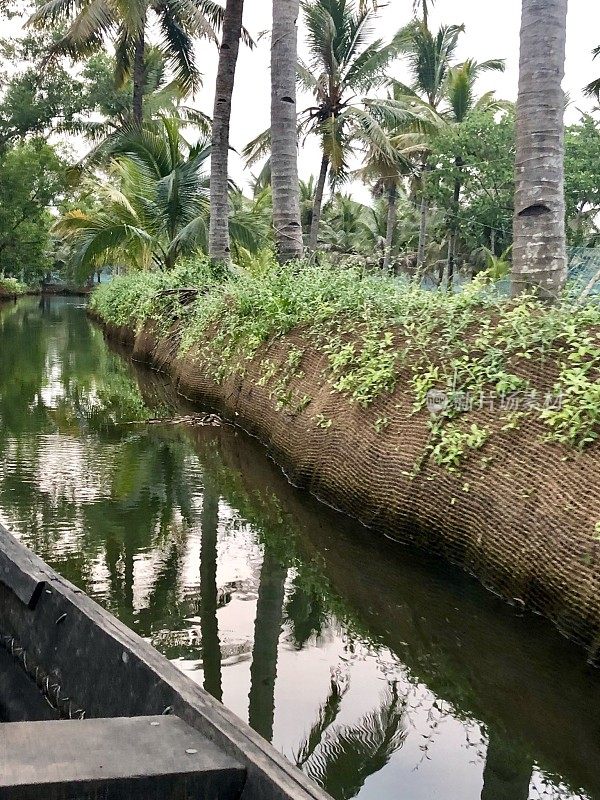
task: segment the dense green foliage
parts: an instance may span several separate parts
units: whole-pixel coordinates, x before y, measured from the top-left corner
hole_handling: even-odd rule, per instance
[[[179,4],[135,3],[135,13],[102,4],[91,18],[84,3],[31,2],[0,5],[0,14],[10,19],[34,17],[21,35],[0,41],[0,181],[3,193],[19,168],[24,174],[16,204],[0,212],[0,270],[31,281],[59,268],[82,281],[103,265],[125,269],[171,269],[181,258],[206,252],[209,215],[208,148],[199,159],[195,141],[209,142],[210,120],[189,95],[200,79],[198,54],[189,49],[196,39],[214,39],[222,24],[223,8],[210,0],[203,0],[193,21]],[[390,31],[385,41],[372,38],[377,4],[335,0],[307,0],[302,7],[306,33],[306,60],[299,63],[298,89],[312,96],[297,116],[299,142],[309,135],[319,138],[323,159],[319,176],[300,183],[301,220],[306,244],[330,256],[333,265],[352,255],[359,264],[439,282],[446,268],[450,284],[454,269],[466,280],[498,258],[509,267],[511,258],[515,144],[514,109],[491,92],[478,92],[481,74],[504,69],[502,60],[459,60],[466,28],[459,24],[430,27],[423,3],[414,4],[415,19],[399,31]],[[566,131],[566,183],[567,229],[570,245],[594,247],[598,239],[600,128],[594,112]],[[269,162],[264,163],[250,196],[231,184],[229,209],[233,267],[253,269],[253,258],[268,264],[274,247]],[[177,154],[171,166],[154,162],[166,126],[183,130],[170,140]],[[248,146],[247,155],[258,162],[269,153],[269,131]],[[92,152],[69,157],[60,138],[80,136]],[[360,180],[372,191],[372,202],[358,202],[349,183]],[[43,157],[47,160],[44,192],[31,187]],[[158,29],[156,20],[180,20],[179,28]],[[49,151],[33,143],[40,137],[55,150],[53,165]],[[142,125],[134,137],[131,120]],[[108,39],[118,45],[115,52],[106,46]],[[142,109],[133,109],[135,92]],[[138,145],[122,146],[137,137]]]
[[[17,277],[29,283],[37,282],[54,265],[49,233],[53,221],[48,209],[60,201],[65,189],[65,164],[54,149],[38,138],[14,146],[0,155],[0,208],[0,273]]]

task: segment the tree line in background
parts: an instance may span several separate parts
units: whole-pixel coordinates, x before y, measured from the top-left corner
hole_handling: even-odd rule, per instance
[[[597,245],[600,207],[600,123],[594,111],[563,131],[564,98],[557,78],[564,70],[566,0],[524,0],[519,97],[517,107],[477,88],[481,74],[504,70],[503,60],[459,60],[456,52],[465,28],[459,24],[431,29],[429,2],[415,2],[414,19],[386,42],[373,38],[374,3],[340,0],[273,0],[271,127],[246,146],[243,154],[253,175],[252,192],[244,193],[229,180],[230,123],[238,49],[255,45],[242,23],[244,0],[227,0],[224,7],[210,0],[63,3],[50,0],[32,8],[0,5],[3,14],[29,13],[24,37],[2,42],[0,124],[0,272],[32,282],[59,268],[80,280],[105,266],[144,269],[170,269],[183,257],[205,252],[216,270],[231,266],[253,269],[275,256],[283,261],[328,254],[333,263],[352,257],[371,267],[451,286],[458,274],[467,276],[486,268],[501,278],[512,266],[515,291],[533,284],[550,296],[560,291],[566,272],[565,241],[584,248]],[[194,107],[193,96],[201,78],[197,55],[200,41],[220,44],[212,117]],[[298,150],[309,136],[320,144],[321,162],[318,176],[298,180]],[[88,143],[86,157],[77,160],[68,145],[75,134]],[[360,203],[352,195],[353,181],[370,187],[372,202]],[[298,58],[298,14],[305,20],[304,60]],[[595,80],[584,91],[599,100],[600,84]],[[297,88],[310,102],[297,109]],[[553,60],[547,56],[547,37],[553,37]]]

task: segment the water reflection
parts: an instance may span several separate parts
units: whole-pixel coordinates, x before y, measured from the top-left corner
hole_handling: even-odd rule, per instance
[[[277,675],[279,640],[281,632],[287,568],[281,563],[270,543],[265,543],[263,561],[261,569],[254,630],[254,640],[250,673],[250,686],[248,720],[250,725],[268,741],[272,741],[275,704],[275,683]]]
[[[219,500],[217,489],[210,476],[206,476],[204,482],[203,505],[201,523],[200,593],[200,631],[202,646],[202,657],[204,677],[204,688],[218,700],[222,701],[221,654],[221,645],[219,637],[217,613],[219,605],[219,595],[217,585],[217,575]],[[222,598],[222,603],[228,600],[227,596]]]
[[[147,419],[189,413],[165,380],[148,370],[137,370],[105,344],[77,304],[58,299],[39,305],[35,299],[0,307],[0,515],[36,551],[149,640],[217,698],[227,704],[337,798],[409,797],[413,800],[502,800],[600,798],[599,675],[583,664],[583,655],[556,635],[542,620],[518,616],[463,575],[363,530],[291,489],[258,445],[230,428],[143,424]]]

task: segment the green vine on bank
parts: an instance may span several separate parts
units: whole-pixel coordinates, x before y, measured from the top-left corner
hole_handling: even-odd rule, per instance
[[[427,291],[399,279],[364,273],[359,268],[299,263],[285,268],[274,266],[258,277],[244,273],[218,281],[203,261],[183,265],[171,273],[135,273],[98,288],[91,301],[94,310],[104,321],[140,328],[151,320],[165,336],[177,319],[182,354],[191,350],[218,383],[233,374],[244,375],[248,365],[262,352],[260,385],[267,386],[278,410],[297,415],[310,406],[311,398],[297,389],[303,377],[305,350],[324,353],[325,374],[332,392],[365,409],[396,390],[399,382],[411,392],[413,413],[426,415],[430,433],[424,459],[454,471],[472,454],[484,448],[496,429],[506,432],[533,420],[542,424],[546,441],[581,449],[595,442],[600,432],[600,309],[591,304],[574,312],[567,302],[547,308],[530,296],[510,301],[476,280],[464,292],[453,294]],[[270,346],[292,332],[304,346],[290,345],[286,359],[273,361],[269,355]],[[174,288],[196,286],[199,291],[194,303],[180,304]],[[472,412],[493,406],[499,417],[498,426],[471,417]],[[428,406],[432,392],[447,399],[444,408],[432,415]],[[379,414],[374,429],[383,437],[389,423],[386,415]]]

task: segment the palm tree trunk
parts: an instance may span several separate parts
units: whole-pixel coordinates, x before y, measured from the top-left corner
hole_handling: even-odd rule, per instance
[[[452,206],[452,213],[453,217],[451,221],[450,230],[449,254],[448,263],[448,270],[447,289],[450,291],[453,285],[456,257],[456,251],[459,229],[459,223],[458,218],[460,206],[460,196],[462,187],[461,172],[463,165],[463,161],[459,156],[455,160],[455,166],[458,171],[454,182],[454,186]]]
[[[132,110],[133,120],[136,125],[141,126],[143,119],[143,103],[145,76],[145,29],[142,28],[135,45],[133,72],[133,87]]]
[[[303,256],[303,244],[300,212],[298,168],[296,99],[297,33],[296,23],[299,13],[299,0],[272,0],[273,20],[271,62],[271,166],[273,198],[273,221],[277,251],[280,264]]]
[[[228,186],[228,165],[230,124],[232,99],[242,26],[244,0],[227,0],[223,23],[223,34],[219,57],[213,116],[211,157],[210,202],[209,256],[213,264],[227,264],[230,258]]]
[[[329,168],[329,159],[327,155],[323,153],[319,176],[315,191],[312,214],[309,242],[309,249],[311,253],[316,252],[318,245],[318,239],[320,224],[324,191],[327,176]]]
[[[397,188],[396,184],[393,180],[389,182],[388,191],[388,209],[386,233],[385,251],[383,265],[383,271],[388,272],[390,268],[393,243],[393,239],[396,227],[397,219]]]
[[[564,176],[564,94],[561,85],[564,75],[566,35],[567,0],[522,0],[521,44],[519,90],[517,106],[517,139],[512,294],[516,296],[529,289],[535,289],[541,298],[554,300],[563,289],[567,273],[565,223]]]
[[[416,267],[417,271],[417,276],[421,275],[422,270],[425,259],[425,253],[427,237],[427,226],[429,210],[429,201],[426,195],[424,193],[421,200],[420,213],[420,219],[419,238],[417,256],[417,263]]]
[[[449,243],[448,261],[447,278],[447,290],[451,291],[453,285],[456,253],[456,245],[457,235],[455,231],[450,234]]]

